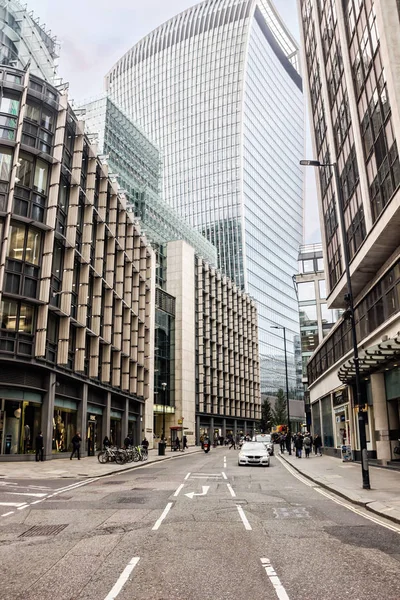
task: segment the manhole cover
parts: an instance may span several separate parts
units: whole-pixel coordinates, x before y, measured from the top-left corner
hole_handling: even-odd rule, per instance
[[[135,503],[142,504],[145,502],[145,498],[140,498],[134,497],[132,498],[126,497],[124,498],[120,498],[118,499],[118,503]]]
[[[25,532],[18,537],[26,537],[49,536],[54,536],[58,534],[68,526],[68,524],[62,524],[60,525],[34,526],[29,529]]]

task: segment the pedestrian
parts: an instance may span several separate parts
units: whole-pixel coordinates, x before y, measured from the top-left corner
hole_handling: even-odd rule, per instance
[[[203,433],[200,437],[200,440],[201,448],[204,449],[204,435]]]
[[[177,436],[175,440],[175,450],[180,450],[180,440],[178,436]]]
[[[233,436],[231,436],[230,441],[229,449],[233,448],[236,449],[236,445],[235,440]]]
[[[303,439],[301,434],[299,433],[298,433],[295,440],[296,456],[297,458],[301,458],[302,457]]]
[[[126,438],[124,440],[124,449],[126,449],[130,447],[131,445],[132,447],[132,440],[128,437],[130,436],[126,436]]]
[[[320,435],[318,434],[317,433],[314,437],[314,442],[315,454],[321,456],[322,456],[322,450],[321,452],[322,444],[322,440]]]
[[[44,440],[42,431],[40,431],[38,435],[37,434],[35,442],[36,454],[36,462],[43,461],[44,459]]]
[[[142,440],[142,443],[141,444],[144,449],[148,450],[149,444],[149,443],[146,437]]]
[[[109,447],[110,447],[111,444],[109,439],[106,435],[103,441],[103,448],[105,449]]]
[[[185,434],[182,439],[183,446],[183,450],[188,449],[187,438],[187,437]]]
[[[306,458],[309,458],[310,453],[312,445],[312,442],[310,437],[308,433],[306,433],[306,435],[304,438],[304,446]]]
[[[290,456],[292,452],[291,448],[292,438],[291,433],[289,430],[286,435],[286,441],[285,439],[286,447],[287,450],[289,454]]]
[[[286,440],[286,436],[285,434],[281,434],[279,442],[280,444],[280,451],[283,455],[285,448]]]
[[[79,432],[77,432],[73,437],[71,441],[72,443],[73,449],[70,457],[70,461],[76,453],[77,455],[78,460],[80,460],[80,450],[81,442],[82,440]]]

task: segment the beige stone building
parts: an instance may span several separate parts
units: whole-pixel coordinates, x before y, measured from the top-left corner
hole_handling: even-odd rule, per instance
[[[337,164],[339,179],[336,183],[332,166],[319,167],[319,206],[327,283],[327,302],[329,308],[346,308],[344,297],[347,290],[343,256],[342,239],[346,240],[349,250],[362,387],[360,407],[354,401],[355,374],[350,321],[341,319],[317,348],[308,365],[308,378],[314,431],[321,432],[325,448],[332,454],[339,454],[342,444],[350,444],[359,455],[358,418],[366,420],[368,456],[384,462],[399,459],[393,452],[400,434],[400,168],[397,138],[400,134],[400,24],[399,3],[394,0],[351,0],[337,1],[299,0],[304,54],[304,68],[308,87],[309,109],[312,122],[314,157],[324,164]],[[341,231],[337,210],[338,184],[343,192],[345,231]]]

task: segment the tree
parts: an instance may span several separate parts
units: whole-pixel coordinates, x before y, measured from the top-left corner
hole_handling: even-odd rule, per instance
[[[276,400],[275,405],[272,411],[272,421],[275,426],[280,425],[287,424],[286,398],[282,389],[279,389],[276,396]]]
[[[261,418],[259,422],[259,427],[262,432],[266,432],[271,429],[272,421],[272,410],[270,401],[266,398],[263,403],[261,409]]]

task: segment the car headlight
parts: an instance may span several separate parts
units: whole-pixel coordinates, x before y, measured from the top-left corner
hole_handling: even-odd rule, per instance
[[[239,454],[239,458],[243,458],[246,456],[244,454],[240,452]]]

